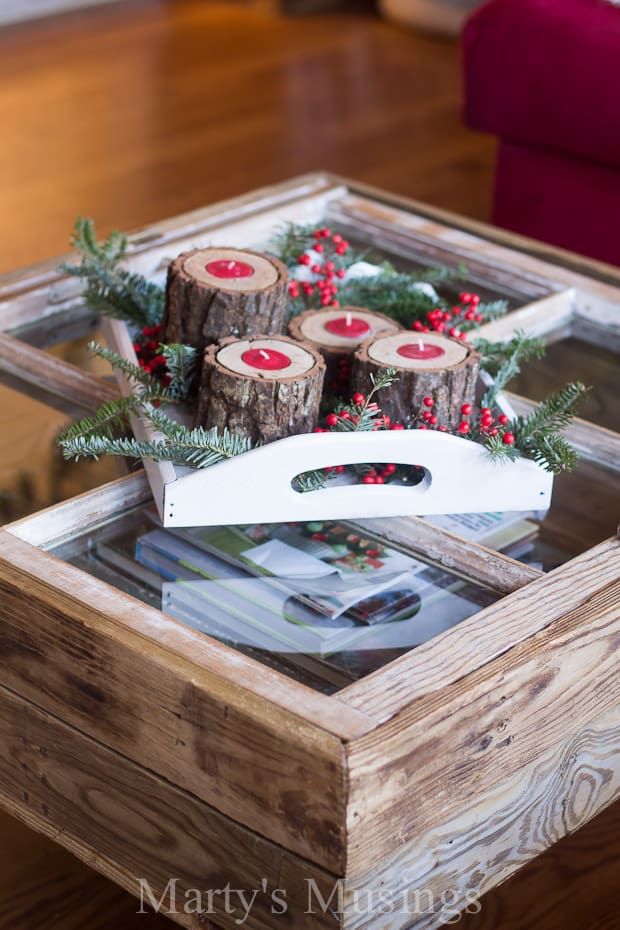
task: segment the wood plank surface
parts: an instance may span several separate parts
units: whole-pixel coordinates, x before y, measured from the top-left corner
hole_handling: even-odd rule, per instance
[[[420,831],[392,857],[348,883],[346,904],[353,912],[356,892],[359,902],[369,903],[361,914],[350,913],[347,923],[353,930],[370,929],[378,924],[378,888],[391,899],[392,912],[381,916],[381,930],[402,930],[412,923],[416,930],[431,930],[442,916],[448,926],[462,907],[470,910],[470,919],[464,914],[459,926],[493,928],[511,927],[509,905],[518,903],[505,892],[506,909],[498,912],[491,889],[524,867],[536,887],[546,869],[535,862],[548,846],[575,832],[620,795],[620,707],[597,717],[583,729],[564,734],[558,745],[542,749],[536,760],[512,773],[501,784],[470,799],[460,797],[453,814],[433,829]],[[533,902],[527,879],[521,884],[532,913],[545,927],[550,908],[543,893],[540,901]],[[364,897],[364,888],[374,889],[375,899]],[[539,928],[538,920],[522,925]],[[616,901],[615,915],[620,916],[620,904]],[[603,860],[602,851],[595,861],[597,865]],[[611,860],[618,866],[620,853]],[[479,907],[480,916],[472,917]]]
[[[195,930],[205,927],[203,916],[186,911],[186,892],[196,888],[206,896],[201,909],[208,909],[207,891],[225,887],[244,890],[248,902],[257,890],[247,926],[261,930],[266,927],[307,928],[335,927],[331,914],[306,915],[307,881],[313,880],[324,895],[329,896],[336,877],[253,834],[193,797],[132,763],[0,687],[0,804],[127,889],[139,896],[141,879],[147,883],[156,901],[161,898],[176,922]],[[213,896],[213,917],[224,930],[239,927],[245,912],[242,898]],[[276,917],[271,913],[273,889],[281,888],[285,880],[287,911]],[[165,889],[172,878],[177,879],[175,895]]]
[[[563,742],[567,731],[579,732],[598,716],[620,704],[620,683],[617,658],[620,641],[620,579],[613,565],[609,577],[578,606],[565,606],[554,622],[479,670],[404,708],[378,729],[350,744],[348,755],[350,787],[348,868],[353,876],[383,855],[395,852],[395,836],[405,844],[421,832],[437,826],[450,815],[489,790],[497,789],[519,769],[534,765],[540,756]],[[537,582],[511,597],[518,597],[542,584]]]

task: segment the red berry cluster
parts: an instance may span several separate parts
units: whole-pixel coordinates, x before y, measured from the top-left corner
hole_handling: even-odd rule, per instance
[[[438,308],[428,311],[425,324],[418,320],[414,322],[412,328],[419,332],[428,332],[432,331],[444,333],[454,338],[465,339],[467,330],[476,324],[484,322],[484,315],[477,309],[481,300],[478,295],[462,292],[459,297],[459,304],[454,306],[449,310],[442,308]]]
[[[328,228],[316,229],[313,235],[314,241],[309,249],[297,257],[297,265],[309,267],[315,276],[314,281],[300,281],[293,279],[289,284],[289,296],[294,299],[304,296],[307,303],[312,298],[318,297],[320,306],[327,307],[339,307],[337,279],[343,279],[346,273],[345,269],[337,267],[337,256],[344,256],[349,248],[349,243],[338,233],[334,233]],[[316,253],[318,253],[322,260],[317,260]]]
[[[503,443],[506,445],[512,445],[515,441],[514,433],[504,430],[509,423],[509,419],[507,415],[501,414],[495,419],[490,408],[486,407],[482,407],[480,411],[480,417],[477,428],[481,436],[496,436],[501,433]],[[472,405],[468,403],[461,406],[461,414],[468,419],[463,419],[459,424],[457,429],[460,434],[465,435],[471,431],[472,425],[469,419],[472,414]]]
[[[160,337],[163,325],[159,324],[151,327],[142,327],[141,336],[132,344],[136,354],[139,366],[147,373],[152,375],[159,380],[166,386],[170,383],[170,378],[166,371],[166,358],[159,351],[161,343]]]

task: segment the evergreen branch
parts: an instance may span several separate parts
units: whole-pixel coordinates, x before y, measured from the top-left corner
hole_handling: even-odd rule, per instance
[[[78,460],[85,457],[98,458],[102,455],[124,456],[134,458],[150,458],[159,461],[167,461],[196,468],[204,468],[223,460],[247,452],[251,447],[250,441],[233,436],[226,428],[220,434],[216,428],[207,430],[200,428],[190,430],[179,425],[178,436],[174,439],[164,438],[151,441],[141,441],[131,438],[114,438],[98,435],[76,435],[72,437],[61,437],[64,458]]]
[[[182,401],[187,399],[191,386],[196,374],[197,364],[197,350],[192,346],[173,343],[167,345],[162,344],[160,348],[166,360],[166,371],[171,380],[166,390],[168,396],[174,401]]]
[[[315,470],[309,472],[303,473],[297,476],[294,480],[294,489],[301,493],[305,493],[318,490],[324,487],[325,483],[334,473],[329,473],[324,470]]]
[[[168,395],[160,382],[147,372],[113,350],[91,341],[87,346],[90,352],[109,363],[113,368],[121,371],[128,381],[132,381],[140,386],[140,398],[146,398],[166,399]]]
[[[535,444],[551,434],[560,432],[568,425],[575,414],[576,408],[585,395],[587,390],[581,382],[571,382],[563,389],[540,403],[528,417],[517,417],[512,425],[512,429],[518,446],[522,448]]]
[[[518,375],[521,369],[521,364],[531,358],[541,358],[545,352],[544,340],[527,336],[524,331],[518,330],[510,341],[502,342],[493,342],[483,339],[474,340],[474,347],[482,356],[481,367],[494,378],[494,383],[485,394],[482,400],[481,406],[494,407],[497,401],[497,395],[512,380]]]
[[[121,429],[127,426],[129,414],[137,411],[141,405],[140,399],[132,396],[128,396],[105,404],[90,417],[86,417],[74,424],[60,436],[58,442],[63,448],[77,440],[88,439],[98,435],[104,438],[113,438],[115,430]]]
[[[375,276],[350,280],[340,288],[339,297],[341,305],[356,306],[379,311],[405,326],[409,328],[414,321],[425,321],[428,313],[439,306],[441,301],[414,287],[419,281],[418,276],[397,272],[385,271]]]
[[[574,469],[578,462],[578,455],[576,451],[562,436],[550,435],[540,439],[537,447],[532,450],[531,455],[534,461],[550,472],[557,475]]]
[[[113,232],[101,243],[97,243],[93,222],[89,219],[77,218],[71,242],[78,251],[81,259],[78,265],[63,264],[62,269],[67,274],[81,278],[86,282],[85,299],[88,306],[98,313],[119,318],[140,326],[151,326],[160,322],[163,317],[165,294],[162,288],[148,281],[142,276],[118,267],[119,262],[125,257],[128,238],[119,232]]]

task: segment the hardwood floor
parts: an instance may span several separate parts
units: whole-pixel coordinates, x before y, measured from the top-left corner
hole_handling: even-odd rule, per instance
[[[450,42],[420,36],[376,20],[367,12],[286,19],[252,6],[201,1],[141,0],[0,30],[0,271],[64,252],[77,213],[94,217],[102,233],[114,226],[127,229],[307,171],[324,168],[482,219],[488,215],[494,142],[464,130],[459,117],[458,49]],[[483,912],[460,923],[467,930],[619,930],[618,888],[620,805],[615,806],[574,837],[565,840],[483,901]],[[136,902],[49,841],[36,836],[4,814],[0,816],[0,930],[152,930],[173,926],[163,918],[136,915]]]

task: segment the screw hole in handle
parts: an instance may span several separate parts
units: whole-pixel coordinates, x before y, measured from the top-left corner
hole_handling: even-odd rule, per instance
[[[355,487],[376,490],[380,488],[396,488],[400,490],[407,488],[422,493],[427,491],[432,483],[431,471],[423,466],[413,465],[405,463],[374,463],[355,463],[358,469],[357,473],[346,467],[342,473],[336,472],[335,467],[331,465],[331,469],[324,477],[324,485],[313,487],[309,486],[308,477],[320,473],[322,469],[316,469],[311,472],[303,472],[296,475],[290,481],[291,489],[300,494],[311,494],[317,491],[334,490]],[[362,475],[365,470],[372,471],[385,478],[382,482],[374,483],[365,483],[362,479]],[[387,468],[389,476],[389,481],[384,477]]]

